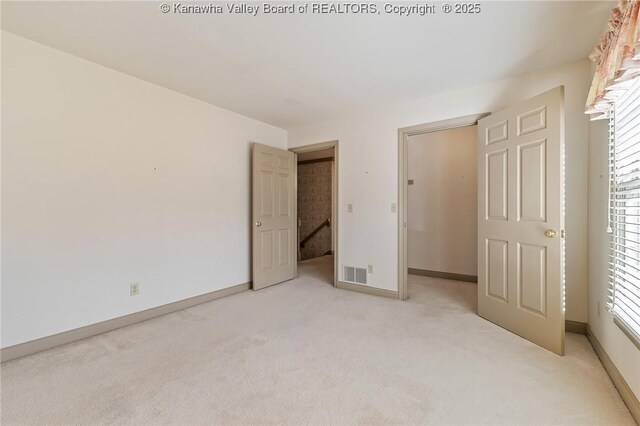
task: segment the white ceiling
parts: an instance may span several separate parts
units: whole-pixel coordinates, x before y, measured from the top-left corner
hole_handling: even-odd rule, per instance
[[[496,80],[586,57],[604,28],[612,2],[586,1],[553,1],[483,2],[481,14],[470,16],[439,13],[422,17],[401,17],[390,15],[294,15],[276,16],[164,14],[159,11],[160,1],[133,2],[81,1],[13,2],[2,1],[2,29],[253,118],[284,128],[333,119],[389,104],[413,101],[439,92]]]

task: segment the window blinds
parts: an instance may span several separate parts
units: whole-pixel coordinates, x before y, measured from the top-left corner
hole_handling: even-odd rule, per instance
[[[622,97],[615,102],[610,131],[610,204],[609,225],[611,234],[610,287],[609,305],[615,320],[637,345],[640,345],[640,78],[637,78]]]

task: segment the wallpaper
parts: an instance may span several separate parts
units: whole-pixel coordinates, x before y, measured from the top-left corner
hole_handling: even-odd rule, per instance
[[[300,234],[300,241],[306,237],[318,226],[331,216],[331,192],[332,188],[331,175],[332,161],[298,164],[298,215],[301,221]],[[331,250],[331,227],[325,227],[313,237],[305,243],[305,247],[301,249],[301,260],[322,256]]]

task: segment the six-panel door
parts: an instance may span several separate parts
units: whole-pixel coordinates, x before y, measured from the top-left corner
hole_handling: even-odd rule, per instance
[[[295,277],[296,266],[295,187],[295,153],[259,144],[253,144],[252,160],[253,200],[252,212],[253,216],[252,230],[253,240],[253,289],[257,290]]]
[[[478,264],[478,303],[479,315],[513,332],[558,354],[564,354],[564,316],[563,241],[561,237],[563,224],[563,88],[560,87],[493,114],[478,122],[479,161]]]

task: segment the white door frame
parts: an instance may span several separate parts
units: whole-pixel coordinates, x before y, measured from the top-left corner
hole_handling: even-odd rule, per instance
[[[333,286],[337,288],[338,282],[338,258],[339,246],[338,242],[339,234],[338,229],[339,205],[339,199],[338,195],[339,187],[339,140],[330,141],[291,148],[288,150],[296,154],[296,165],[297,163],[297,154],[316,151],[332,148],[334,149],[334,162],[335,178],[332,183],[332,211],[331,224],[332,240],[334,248],[334,273]],[[297,185],[298,179],[296,166],[294,174],[296,195],[297,193]],[[295,210],[297,219],[297,195],[296,197]],[[296,225],[296,233],[298,228]]]
[[[471,115],[435,122],[407,127],[398,129],[399,162],[398,169],[399,169],[398,180],[399,184],[398,193],[398,296],[400,300],[408,300],[408,288],[407,284],[408,276],[407,251],[407,203],[408,199],[407,195],[408,185],[408,137],[417,135],[445,130],[476,125],[480,119],[490,115],[490,113],[484,113]]]

